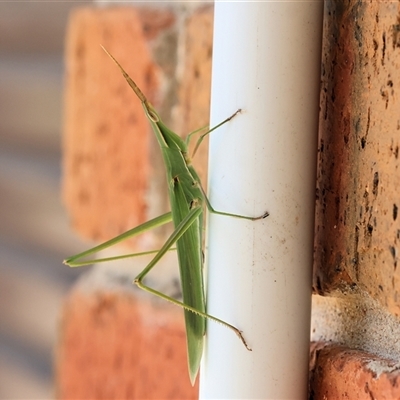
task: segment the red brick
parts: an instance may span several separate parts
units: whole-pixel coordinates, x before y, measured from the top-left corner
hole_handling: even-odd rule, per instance
[[[355,285],[377,300],[393,314],[400,316],[400,269],[397,265],[399,257],[399,207],[400,165],[399,150],[400,144],[397,88],[400,84],[399,19],[398,4],[393,2],[363,2],[352,0],[345,3],[332,1],[326,3],[325,9],[322,69],[322,86],[317,186],[314,290],[321,294],[330,293],[344,285]]]
[[[64,153],[64,171],[63,196],[74,226],[82,235],[92,239],[103,240],[114,236],[146,220],[148,204],[146,200],[151,172],[150,160],[150,127],[140,103],[131,90],[116,67],[99,46],[105,46],[124,67],[151,100],[157,99],[158,90],[157,67],[150,52],[144,30],[153,37],[163,26],[173,23],[173,17],[165,10],[163,18],[158,11],[158,17],[153,24],[147,19],[144,23],[133,7],[113,8],[90,8],[78,9],[71,15],[66,42],[66,69]]]
[[[387,400],[400,399],[400,368],[396,363],[356,350],[340,346],[331,345],[326,347],[322,344],[314,344],[312,347],[312,357],[310,379],[310,399],[317,400],[335,399],[368,400],[374,399]]]
[[[145,296],[129,293],[106,291],[102,290],[86,292],[78,289],[72,292],[65,305],[62,317],[56,364],[57,370],[57,399],[77,399],[197,399],[198,384],[193,388],[190,383],[187,366],[185,330],[182,311],[175,306],[158,301],[152,302]]]
[[[211,86],[212,48],[213,28],[213,7],[208,6],[197,11],[187,19],[185,26],[185,57],[183,61],[184,65],[179,94],[179,108],[176,114],[178,119],[177,124],[181,132],[185,134],[205,126],[209,125]],[[207,184],[208,152],[208,137],[206,137],[202,143],[192,161],[194,166],[200,177],[203,187],[206,188]],[[198,137],[196,134],[193,139],[190,148],[192,153]]]

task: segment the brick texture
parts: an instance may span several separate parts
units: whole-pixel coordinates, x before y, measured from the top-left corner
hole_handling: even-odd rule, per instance
[[[400,167],[399,150],[400,142],[398,109],[396,89],[400,82],[399,20],[400,12],[398,2],[363,2],[352,0],[345,5],[341,2],[327,1],[325,9],[322,88],[317,189],[314,289],[321,294],[327,294],[344,285],[353,285],[367,292],[395,315],[400,315],[400,271],[397,267],[400,231],[398,209],[399,205]]]
[[[100,47],[105,46],[124,67],[151,100],[155,100],[158,88],[157,67],[151,56],[145,33],[153,37],[157,32],[157,27],[173,22],[169,13],[163,18],[156,18],[153,24],[146,13],[143,21],[133,7],[98,9],[93,8],[79,9],[71,15],[66,42],[66,77],[63,197],[74,226],[81,235],[92,239],[105,240],[147,220],[147,206],[146,197],[152,172],[150,164],[150,128],[140,103],[115,66]]]
[[[152,302],[148,301],[146,296],[104,290],[90,291],[75,290],[69,297],[64,308],[61,324],[62,329],[58,344],[57,365],[57,398],[66,400],[75,399],[193,399],[197,398],[198,386],[192,387],[188,375],[186,353],[186,344],[183,314],[178,308],[160,301]]]
[[[341,346],[330,345],[326,346],[320,343],[313,343],[311,350],[310,377],[310,400],[336,399],[369,400],[374,399],[387,400],[400,399],[400,370],[399,365],[393,362],[381,359],[375,356],[357,350],[351,349]]]
[[[180,107],[178,111],[181,127],[181,131],[187,133],[208,125],[210,112],[212,47],[213,27],[213,7],[207,7],[198,11],[188,19],[185,25],[185,53],[183,73],[180,87],[179,100]],[[206,137],[199,148],[193,160],[193,164],[200,177],[203,187],[207,187],[208,138]],[[191,143],[190,149],[192,152],[198,136],[195,136]]]

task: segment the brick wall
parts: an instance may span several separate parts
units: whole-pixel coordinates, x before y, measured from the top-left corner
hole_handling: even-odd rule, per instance
[[[364,2],[351,0],[345,3],[333,1],[325,2],[322,72],[316,203],[314,290],[322,296],[315,296],[313,303],[313,338],[341,344],[345,347],[332,345],[316,351],[316,367],[311,375],[311,393],[316,398],[400,398],[397,383],[399,375],[397,362],[400,358],[399,345],[399,270],[397,272],[399,223],[397,218],[399,175],[398,148],[400,141],[396,86],[400,81],[399,69],[400,53],[398,49],[399,4],[394,2]]]
[[[317,192],[313,314],[310,372],[310,397],[314,399],[333,398],[399,398],[397,360],[400,355],[397,289],[398,285],[397,258],[398,234],[397,207],[399,127],[395,89],[400,76],[397,67],[400,60],[398,49],[399,12],[397,3],[368,3],[352,0],[346,4],[326,1],[325,10]],[[166,210],[167,204],[164,173],[155,144],[139,103],[99,45],[104,45],[122,64],[160,111],[163,119],[179,132],[186,133],[208,123],[212,40],[212,7],[201,8],[184,13],[180,10],[124,7],[77,9],[71,16],[67,40],[67,64],[64,157],[64,198],[73,224],[80,235],[97,240],[104,240]],[[126,265],[98,267],[82,279],[68,298],[64,308],[57,355],[58,398],[189,398],[198,396],[187,379],[182,312],[140,294],[130,284],[141,262]],[[160,273],[151,278],[154,286],[173,294],[177,291],[176,272],[169,272],[175,261],[164,261]],[[163,230],[156,235],[149,235],[130,243],[130,250],[157,248],[167,233]],[[194,162],[206,182],[207,146],[203,147]]]

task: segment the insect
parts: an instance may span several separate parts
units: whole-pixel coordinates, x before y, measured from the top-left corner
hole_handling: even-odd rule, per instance
[[[184,309],[187,343],[189,375],[192,385],[196,381],[202,355],[206,330],[206,318],[220,323],[235,332],[247,349],[251,350],[239,329],[221,319],[207,314],[205,296],[203,276],[203,218],[205,207],[212,213],[231,217],[242,218],[254,221],[268,216],[267,212],[257,217],[251,217],[218,211],[212,207],[201,185],[199,177],[192,165],[188,153],[188,146],[193,134],[201,130],[193,131],[184,140],[165,125],[153,107],[139,88],[113,56],[107,50],[103,48],[110,58],[116,63],[126,80],[141,102],[147,117],[150,122],[160,147],[165,165],[171,206],[171,211],[142,224],[108,241],[93,248],[66,259],[64,263],[72,267],[90,264],[101,261],[109,261],[129,257],[134,255],[125,255],[103,259],[83,260],[88,256],[113,245],[126,239],[167,223],[173,222],[174,230],[160,250],[134,254],[136,255],[155,254],[154,258],[134,280],[135,284],[142,289],[177,305]],[[179,301],[149,287],[142,282],[144,278],[163,256],[167,252],[174,249],[175,244],[178,257],[183,301]],[[229,121],[241,111],[237,110],[234,114],[200,136],[196,144],[193,155],[206,135]]]

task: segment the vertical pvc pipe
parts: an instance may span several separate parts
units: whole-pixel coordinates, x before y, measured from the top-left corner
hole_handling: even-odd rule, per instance
[[[240,328],[253,351],[247,351],[235,334],[224,327],[209,321],[206,345],[200,377],[200,398],[283,399],[303,399],[307,397],[310,326],[315,178],[323,5],[322,1],[216,2],[213,59],[212,105],[212,126],[239,109],[243,111],[231,121],[210,135],[209,193],[211,204],[218,210],[246,215],[257,216],[268,210],[270,214],[266,219],[254,222],[210,214],[209,219],[208,244],[208,312]]]

